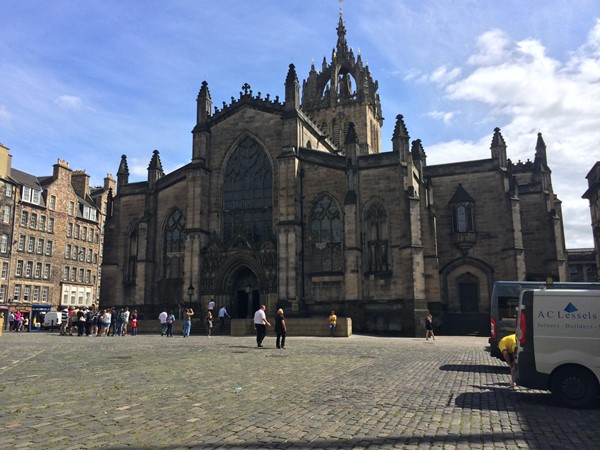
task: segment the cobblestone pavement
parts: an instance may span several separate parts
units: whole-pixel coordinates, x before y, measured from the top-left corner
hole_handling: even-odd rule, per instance
[[[439,337],[435,342],[412,338],[385,338],[354,335],[350,338],[288,338],[287,349],[276,350],[272,333],[267,337],[264,348],[256,348],[254,337],[166,337],[143,335],[135,337],[64,337],[47,333],[4,333],[0,340],[0,448],[74,449],[117,448],[168,450],[185,449],[333,449],[428,448],[435,449],[600,448],[600,408],[584,411],[559,407],[548,392],[519,389],[510,392],[508,367],[485,351],[487,338],[467,337]]]

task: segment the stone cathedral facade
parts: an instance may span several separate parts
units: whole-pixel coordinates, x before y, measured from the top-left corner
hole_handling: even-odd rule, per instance
[[[377,82],[360,57],[348,46],[344,20],[340,13],[335,49],[318,69],[313,64],[301,85],[294,65],[289,65],[283,99],[255,93],[247,83],[237,97],[219,107],[214,106],[206,81],[199,90],[190,163],[170,173],[164,173],[158,151],[151,156],[146,182],[130,182],[126,156],[122,156],[106,225],[101,300],[104,305],[128,305],[151,312],[189,302],[200,307],[213,298],[218,305],[228,305],[233,318],[250,318],[260,304],[266,304],[269,315],[281,306],[289,317],[326,317],[332,307],[341,316],[352,317],[354,330],[411,336],[421,332],[425,313],[431,311],[437,326],[448,333],[488,332],[489,293],[495,280],[566,280],[565,247],[560,203],[553,191],[542,134],[532,138],[533,161],[513,163],[507,157],[507,146],[498,128],[492,132],[489,159],[428,166],[421,139],[411,141],[402,116],[397,116],[390,149],[382,150],[381,128],[383,120]]]

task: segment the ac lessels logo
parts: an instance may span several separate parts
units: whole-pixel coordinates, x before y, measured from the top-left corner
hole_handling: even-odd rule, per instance
[[[563,310],[548,310],[544,311],[540,310],[538,314],[538,318],[543,319],[545,318],[550,319],[568,319],[591,320],[598,320],[598,314],[589,312],[580,312],[576,306],[573,303],[569,302]]]

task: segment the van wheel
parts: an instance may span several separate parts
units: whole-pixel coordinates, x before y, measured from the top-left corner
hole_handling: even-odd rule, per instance
[[[593,405],[596,400],[599,393],[599,389],[598,382],[592,373],[585,369],[580,367],[569,366],[558,369],[553,375],[552,378],[550,390],[558,402],[570,408],[587,408]]]

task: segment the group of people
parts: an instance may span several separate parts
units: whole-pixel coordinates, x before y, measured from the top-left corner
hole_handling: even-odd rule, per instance
[[[159,314],[158,318],[160,325],[161,336],[173,337],[173,329],[176,318],[173,312],[164,310]],[[192,318],[195,314],[194,310],[190,307],[186,307],[183,311],[182,316],[183,323],[182,332],[183,337],[189,337],[191,332],[191,322]],[[216,306],[215,302],[212,299],[208,304],[207,312],[204,318],[206,326],[207,335],[210,339],[213,330],[214,310]],[[220,330],[225,329],[225,318],[231,318],[225,305],[218,310],[218,316],[220,323]]]
[[[10,312],[8,316],[9,327],[9,331],[20,332],[24,330],[28,329],[29,323],[29,318],[22,313],[18,310],[15,312]]]
[[[80,308],[71,306],[62,310],[60,335],[71,336],[75,333],[79,336],[114,336],[137,335],[138,319],[138,313],[136,309],[131,313],[128,307],[99,309],[96,306]]]

